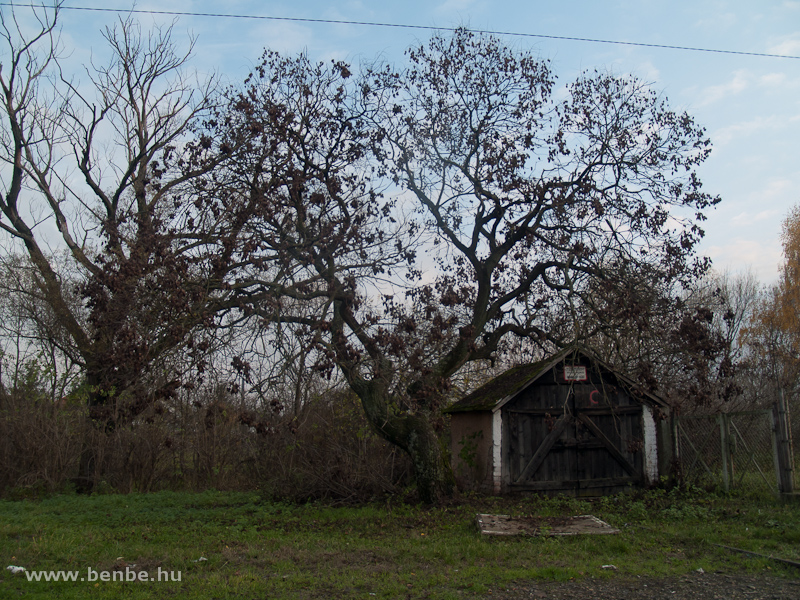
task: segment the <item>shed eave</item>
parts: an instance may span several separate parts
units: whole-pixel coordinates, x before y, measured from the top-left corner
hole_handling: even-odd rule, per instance
[[[476,403],[459,406],[459,402],[447,408],[442,412],[449,414],[472,412],[489,412],[496,413],[512,400],[531,386],[573,352],[578,352],[610,373],[631,389],[634,398],[640,402],[652,405],[668,412],[671,408],[663,399],[645,390],[638,384],[626,376],[620,373],[601,360],[592,352],[580,346],[570,346],[553,356],[549,361],[538,363],[538,369],[535,374],[516,389],[499,400],[490,401],[490,396],[484,400]],[[503,376],[501,375],[482,386],[478,390]],[[527,365],[518,365],[519,368]]]
[[[508,395],[504,398],[497,402],[492,410],[495,413],[500,410],[508,403],[540,379],[544,374],[548,372],[568,355],[575,348],[569,348],[556,355],[551,361],[543,366],[537,374],[513,393]]]

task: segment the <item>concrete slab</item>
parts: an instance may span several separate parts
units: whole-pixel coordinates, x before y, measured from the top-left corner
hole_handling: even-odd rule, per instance
[[[616,534],[620,532],[603,521],[591,515],[583,515],[571,517],[541,517],[537,516],[523,517],[513,517],[506,515],[478,514],[475,519],[482,535],[489,536],[561,536],[584,535]]]

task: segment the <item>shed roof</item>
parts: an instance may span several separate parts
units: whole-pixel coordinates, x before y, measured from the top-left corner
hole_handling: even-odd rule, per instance
[[[661,398],[643,389],[632,380],[613,369],[598,359],[591,353],[583,348],[576,346],[571,346],[546,359],[532,363],[519,365],[511,368],[489,381],[446,409],[445,413],[453,413],[475,411],[494,411],[500,408],[571,354],[577,353],[598,364],[611,373],[622,382],[644,401],[665,408],[669,406]]]

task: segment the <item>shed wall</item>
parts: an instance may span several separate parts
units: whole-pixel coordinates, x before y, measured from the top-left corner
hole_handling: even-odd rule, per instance
[[[659,475],[658,446],[657,429],[652,409],[645,405],[643,408],[642,419],[644,438],[644,462],[646,482],[651,485],[659,481]]]
[[[451,414],[451,464],[456,482],[460,489],[488,492],[494,492],[494,463],[493,458],[494,452],[492,436],[492,413],[488,411],[474,411]]]

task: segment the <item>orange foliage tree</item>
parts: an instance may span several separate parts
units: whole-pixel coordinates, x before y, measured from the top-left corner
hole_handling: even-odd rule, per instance
[[[797,309],[800,305],[800,204],[790,210],[783,223],[782,238],[784,258],[778,282],[767,290],[759,308],[755,312],[748,328],[744,329],[744,340],[750,347],[763,375],[785,389],[792,389],[800,377],[800,313]]]

